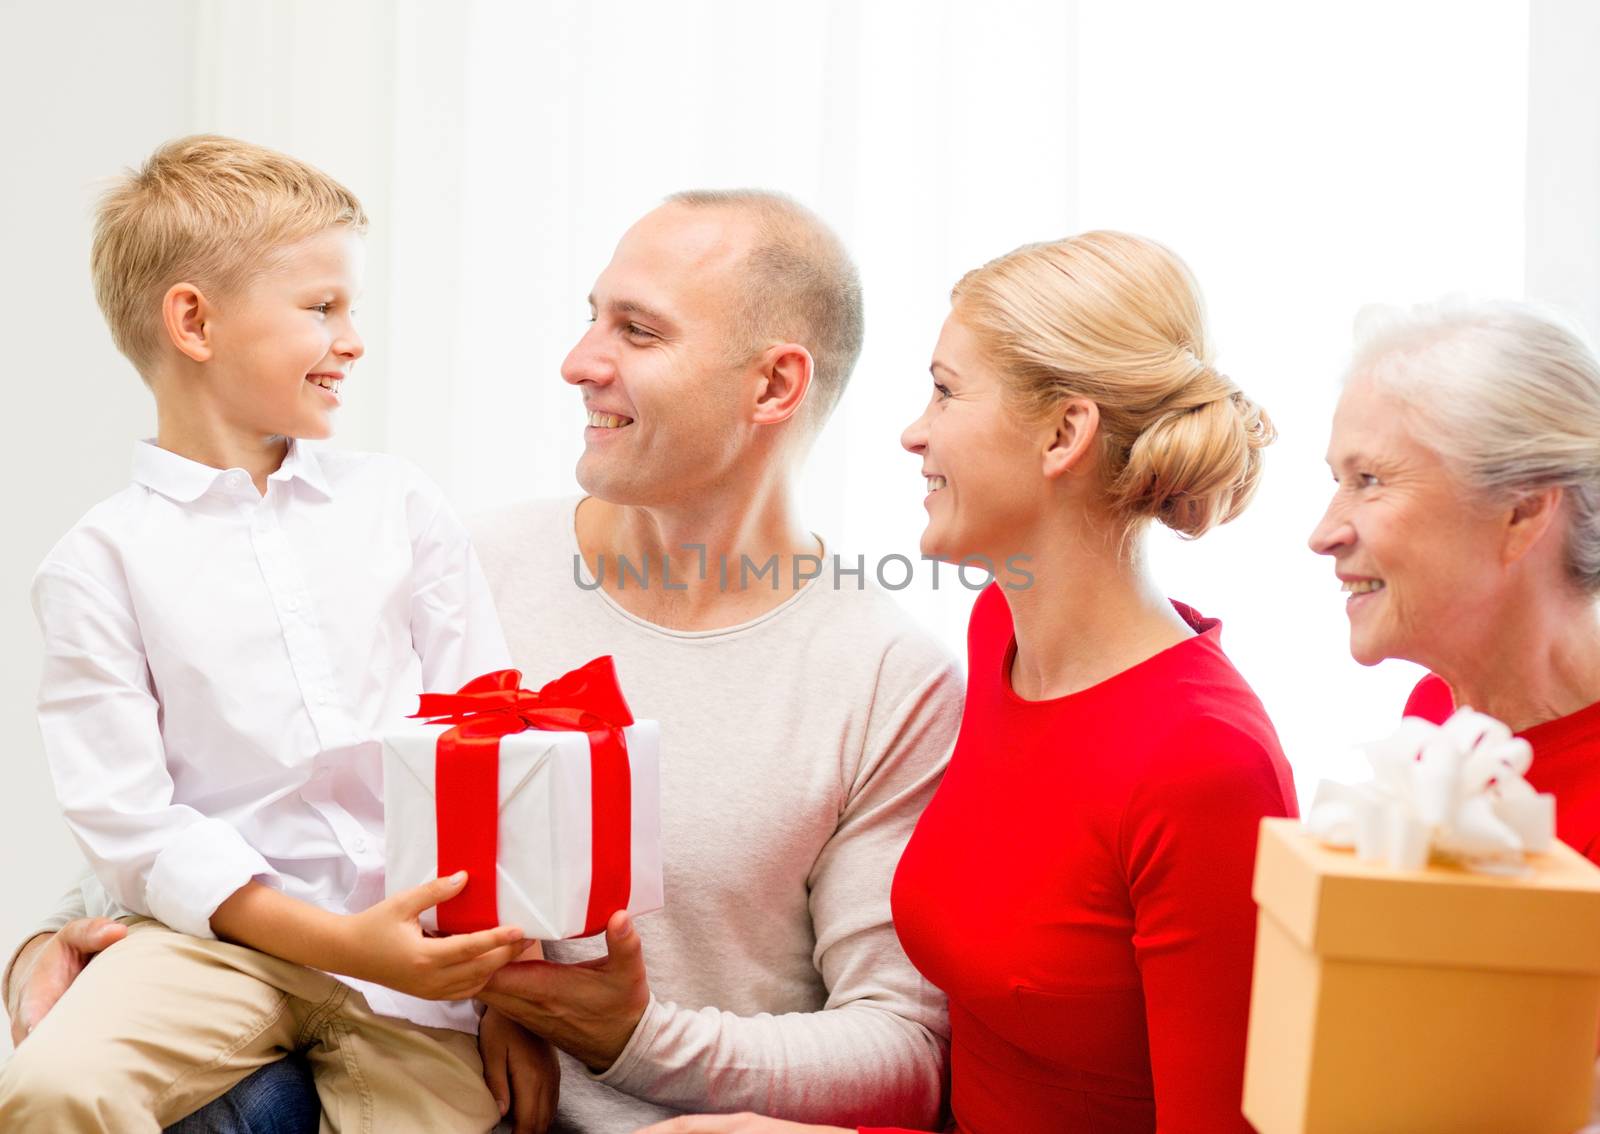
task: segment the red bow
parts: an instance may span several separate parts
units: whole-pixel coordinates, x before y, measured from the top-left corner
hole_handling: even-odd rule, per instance
[[[533,691],[520,688],[521,671],[499,670],[470,680],[455,694],[423,693],[414,718],[428,718],[427,723],[453,725],[436,742],[435,778],[439,876],[466,869],[470,877],[461,894],[438,905],[439,930],[448,933],[472,932],[499,924],[496,877],[500,738],[529,729],[588,732],[591,758],[592,861],[590,893],[584,935],[601,931],[612,912],[626,908],[631,890],[631,778],[623,728],[635,722],[619,688],[611,656],[601,656]]]
[[[514,669],[496,671],[471,679],[455,694],[421,693],[418,710],[412,718],[430,718],[427,723],[460,725],[462,736],[503,736],[530,728],[563,731],[622,728],[635,723],[618,684],[612,657],[602,656],[544,685],[536,692],[520,688],[521,672]]]

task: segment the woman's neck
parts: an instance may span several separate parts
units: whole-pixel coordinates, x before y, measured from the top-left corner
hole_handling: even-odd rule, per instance
[[[1085,538],[1083,532],[1063,529],[1061,534],[1043,536],[1027,567],[1034,577],[1030,586],[1007,591],[1017,646],[1009,677],[1014,691],[1026,700],[1046,700],[1069,695],[1097,684],[1190,637],[1195,633],[1162,595],[1144,569],[1136,534]]]
[[[1517,732],[1573,713],[1600,700],[1600,605],[1588,596],[1569,595],[1562,601],[1516,603],[1506,617],[1482,620],[1495,628],[1492,636],[1478,641],[1451,664],[1432,667],[1450,684],[1456,703],[1494,716]]]

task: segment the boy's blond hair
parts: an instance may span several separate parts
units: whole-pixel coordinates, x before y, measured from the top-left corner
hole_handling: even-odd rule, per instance
[[[117,347],[148,380],[161,338],[159,307],[162,297],[175,283],[190,282],[214,297],[234,290],[272,262],[275,250],[338,225],[364,234],[368,219],[358,199],[341,184],[306,163],[267,148],[217,135],[195,135],[164,143],[137,172],[130,170],[103,195],[97,211],[91,260],[95,293]]]

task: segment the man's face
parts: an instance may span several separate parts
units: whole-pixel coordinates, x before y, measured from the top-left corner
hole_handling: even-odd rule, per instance
[[[728,480],[757,429],[748,418],[756,393],[748,361],[737,358],[743,344],[732,341],[740,262],[754,235],[752,224],[734,211],[668,204],[646,215],[624,235],[590,295],[593,323],[562,364],[562,377],[580,389],[589,418],[576,476],[585,491],[611,503],[645,505],[680,502]]]

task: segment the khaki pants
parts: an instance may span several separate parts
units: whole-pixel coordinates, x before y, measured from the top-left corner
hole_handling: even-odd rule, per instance
[[[458,1131],[480,1134],[498,1124],[498,1109],[484,1084],[475,1036],[374,1014],[360,993],[325,974],[242,947],[180,934],[150,920],[136,919],[126,938],[95,958],[0,1072],[0,1131],[153,1133],[220,1096],[249,1073],[294,1049],[306,1052],[323,1109],[323,1134]]]

